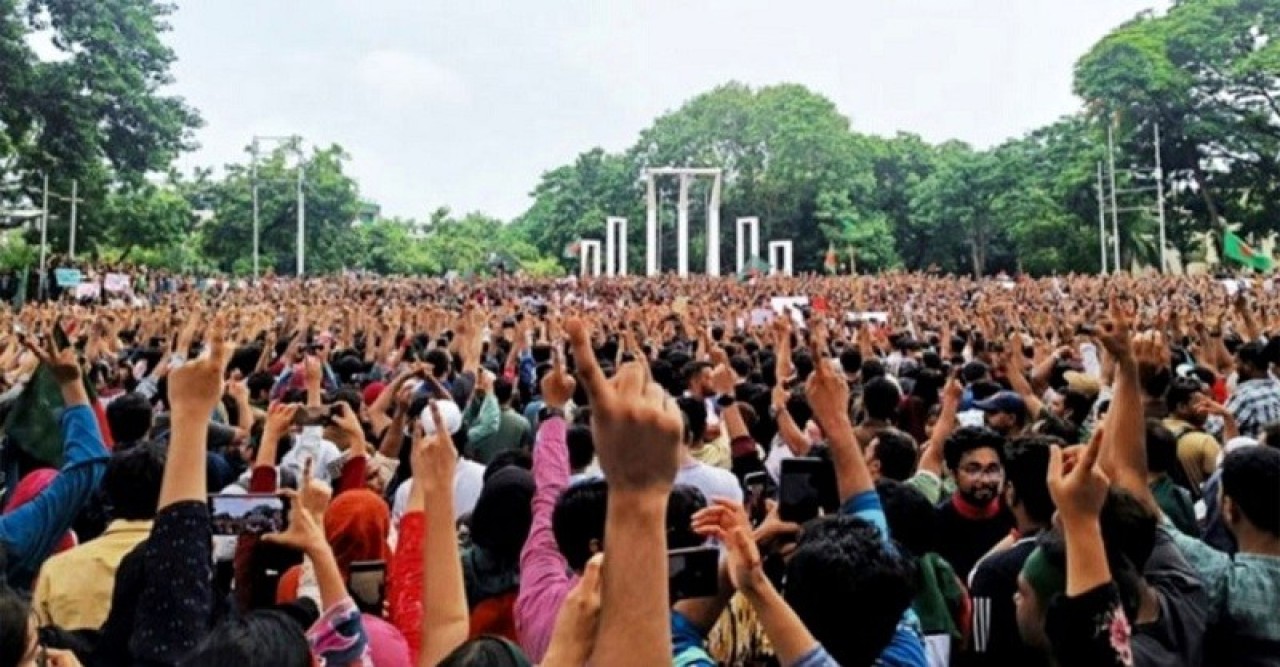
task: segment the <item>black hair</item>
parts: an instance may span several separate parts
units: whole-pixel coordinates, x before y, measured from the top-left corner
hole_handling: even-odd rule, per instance
[[[1068,388],[1062,392],[1064,407],[1067,419],[1076,424],[1082,424],[1086,422],[1098,397]]]
[[[1173,432],[1156,419],[1147,419],[1145,425],[1145,444],[1148,471],[1154,473],[1172,473],[1180,465],[1177,453],[1177,439]]]
[[[506,466],[485,483],[471,516],[471,538],[474,544],[485,549],[500,563],[516,564],[531,527],[532,517],[531,504],[536,487],[532,474],[527,470],[512,466]]]
[[[585,468],[593,462],[595,455],[595,451],[592,435],[589,426],[574,424],[567,429],[566,442],[568,450],[570,466],[571,470],[580,470]]]
[[[439,662],[437,667],[525,667],[532,664],[517,645],[501,637],[487,635],[470,639],[459,646],[447,656]]]
[[[863,358],[859,350],[851,347],[843,350],[839,356],[839,362],[842,369],[846,374],[857,373],[861,371],[863,363]]]
[[[890,533],[897,542],[913,555],[919,557],[936,550],[937,535],[935,530],[936,512],[933,504],[918,490],[897,480],[882,478],[876,484],[876,490],[881,501]]]
[[[102,488],[112,509],[112,518],[132,521],[151,520],[156,515],[167,450],[163,444],[155,441],[148,441],[127,449],[115,451],[111,456],[102,480]]]
[[[805,381],[811,375],[815,368],[815,360],[807,351],[798,351],[792,354],[792,364],[795,370],[798,381]]]
[[[860,379],[865,384],[876,378],[884,377],[887,373],[884,365],[879,358],[871,357],[873,358],[864,359],[861,366]]]
[[[1113,485],[1109,490],[1100,515],[1100,521],[1104,542],[1109,554],[1113,551],[1124,558],[1123,562],[1140,572],[1154,550],[1159,516],[1129,491]]]
[[[875,456],[880,465],[880,477],[900,481],[904,481],[912,475],[915,471],[918,459],[918,449],[915,440],[907,433],[894,429],[885,429],[876,434],[877,445]]]
[[[685,430],[683,438],[686,443],[693,445],[701,444],[707,423],[707,410],[706,405],[702,399],[684,396],[676,400],[678,406],[684,417]]]
[[[526,449],[507,449],[497,453],[483,471],[482,481],[486,482],[497,472],[507,467],[517,467],[528,471],[532,471],[532,456]]]
[[[1280,537],[1280,505],[1275,502],[1275,490],[1280,487],[1280,448],[1254,446],[1241,448],[1226,454],[1222,466],[1222,483],[1223,495],[1230,498],[1243,515],[1257,528],[1275,537]]]
[[[106,416],[112,438],[115,442],[124,444],[137,442],[146,437],[153,425],[153,411],[150,401],[144,395],[135,392],[120,396],[107,405]]]
[[[729,363],[734,372],[740,377],[745,378],[751,375],[754,368],[751,358],[743,355],[736,355],[731,358]]]
[[[840,665],[871,665],[889,643],[902,615],[914,597],[917,568],[915,559],[884,541],[878,527],[852,515],[834,515],[808,522],[786,569],[785,598],[817,640]],[[876,604],[850,604],[851,600],[874,600]]]
[[[269,371],[261,371],[249,375],[246,381],[250,394],[251,398],[267,395],[275,384],[274,376]]]
[[[893,419],[897,412],[902,397],[900,388],[886,377],[878,377],[866,383],[863,395],[863,406],[869,416],[874,419],[887,421]]]
[[[13,591],[0,587],[0,667],[15,667],[20,664],[25,655],[31,639],[29,633],[30,627],[31,609],[29,603]]]
[[[987,380],[981,380],[968,385],[974,401],[981,401],[991,397],[1003,390],[1002,386],[995,382]]]
[[[1017,495],[1018,501],[1034,521],[1044,524],[1049,523],[1055,510],[1055,505],[1048,491],[1047,481],[1050,447],[1055,444],[1061,446],[1066,443],[1061,439],[1046,435],[1016,437],[1005,444],[1003,453],[1006,481]]]
[[[558,499],[552,513],[552,531],[559,550],[571,570],[581,573],[592,554],[589,545],[592,540],[603,541],[607,508],[608,490],[604,479],[592,479],[568,487]]]
[[[696,487],[679,483],[672,488],[667,506],[666,521],[667,550],[700,546],[705,542],[704,538],[693,531],[691,527],[693,514],[706,507],[708,502],[702,492]]]
[[[425,354],[425,362],[431,366],[431,372],[434,377],[441,378],[447,376],[452,366],[452,358],[446,350],[439,348],[434,348]]]
[[[1264,426],[1262,434],[1262,442],[1267,446],[1280,449],[1280,420]]]
[[[507,405],[510,401],[514,392],[514,386],[512,382],[504,377],[499,376],[494,380],[493,387],[494,397],[500,405]]]
[[[973,450],[984,448],[990,448],[994,450],[1003,462],[1005,439],[998,433],[986,427],[972,426],[966,426],[955,431],[948,436],[944,444],[944,457],[948,468],[953,471],[958,469],[960,462],[964,455]]]
[[[343,387],[333,391],[327,398],[325,402],[332,405],[340,402],[345,403],[349,406],[353,415],[360,415],[359,410],[363,403],[363,398],[360,392],[353,387]]]
[[[1197,378],[1178,377],[1171,382],[1165,397],[1166,406],[1170,412],[1176,412],[1179,407],[1189,404],[1202,394],[1204,387]]]
[[[310,667],[312,660],[310,648],[302,626],[293,618],[280,610],[253,611],[245,616],[230,616],[214,627],[192,654],[185,657],[181,663],[186,667],[222,667],[226,665],[236,665],[240,667]]]
[[[1033,425],[1032,430],[1036,435],[1051,437],[1067,443],[1074,443],[1080,439],[1080,427],[1071,421],[1047,414],[1043,419]]]

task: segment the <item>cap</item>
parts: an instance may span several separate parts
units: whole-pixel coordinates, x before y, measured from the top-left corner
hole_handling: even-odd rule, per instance
[[[1092,398],[1096,398],[1101,392],[1101,383],[1095,378],[1087,374],[1075,371],[1067,371],[1063,377],[1069,389]]]
[[[1241,361],[1256,369],[1261,369],[1265,371],[1269,365],[1266,344],[1261,341],[1252,341],[1240,347],[1236,353],[1236,357]]]
[[[375,381],[368,384],[362,391],[362,402],[367,406],[372,405],[379,397],[386,387],[386,383],[379,381]]]
[[[462,425],[462,413],[456,402],[443,400],[436,402],[443,421],[450,434],[456,434]],[[435,426],[429,405],[422,411],[420,419],[423,427],[424,435],[432,437],[435,433]]]
[[[1020,395],[1011,391],[1001,391],[982,401],[977,401],[972,405],[977,409],[989,413],[1026,414],[1026,404]]]

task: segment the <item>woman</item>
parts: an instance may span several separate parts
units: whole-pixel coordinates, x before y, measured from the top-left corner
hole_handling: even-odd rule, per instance
[[[513,608],[519,585],[519,557],[532,523],[531,503],[535,488],[533,477],[529,471],[516,466],[508,466],[493,474],[483,488],[470,522],[471,546],[461,554],[468,606],[471,611],[471,636],[492,634],[516,640]]]
[[[0,667],[80,667],[81,664],[72,652],[44,647],[39,640],[39,635],[35,615],[29,605],[15,593],[6,589],[0,592]]]

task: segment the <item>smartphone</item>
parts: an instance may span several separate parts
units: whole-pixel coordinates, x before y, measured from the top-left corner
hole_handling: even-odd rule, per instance
[[[384,608],[386,588],[386,563],[380,559],[370,561],[356,561],[351,563],[347,585],[349,592],[361,611],[373,615],[381,616],[384,612]]]
[[[836,512],[839,503],[833,464],[828,460],[813,458],[793,458],[782,460],[779,487],[779,518],[787,522],[802,523],[819,516],[819,509],[829,514]]]
[[[671,602],[686,599],[713,597],[718,594],[719,570],[719,548],[712,546],[672,550],[668,551],[668,579]]]
[[[289,505],[288,498],[271,494],[211,494],[208,499],[212,526],[212,534],[216,536],[260,535],[265,533],[286,531],[288,525]]]
[[[302,426],[308,426],[325,425],[331,420],[334,413],[333,406],[307,406],[298,410],[295,414],[294,421],[295,425]]]
[[[764,470],[746,474],[743,481],[745,492],[745,505],[753,526],[757,525],[762,522],[767,514],[766,509],[767,487],[768,475]]]

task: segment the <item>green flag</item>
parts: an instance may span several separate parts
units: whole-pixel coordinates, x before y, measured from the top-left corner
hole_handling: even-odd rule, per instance
[[[1245,266],[1261,272],[1271,271],[1274,267],[1274,262],[1272,258],[1250,247],[1245,241],[1235,234],[1229,231],[1224,234],[1223,246],[1225,257],[1240,263]]]
[[[5,421],[4,430],[10,441],[42,464],[59,468],[63,463],[63,442],[58,418],[65,406],[60,388],[51,371],[41,363],[12,405]],[[105,428],[92,385],[85,379],[84,384],[95,414],[99,418],[100,428]],[[70,344],[67,336],[60,326],[55,326],[53,334],[58,347],[64,347]]]

